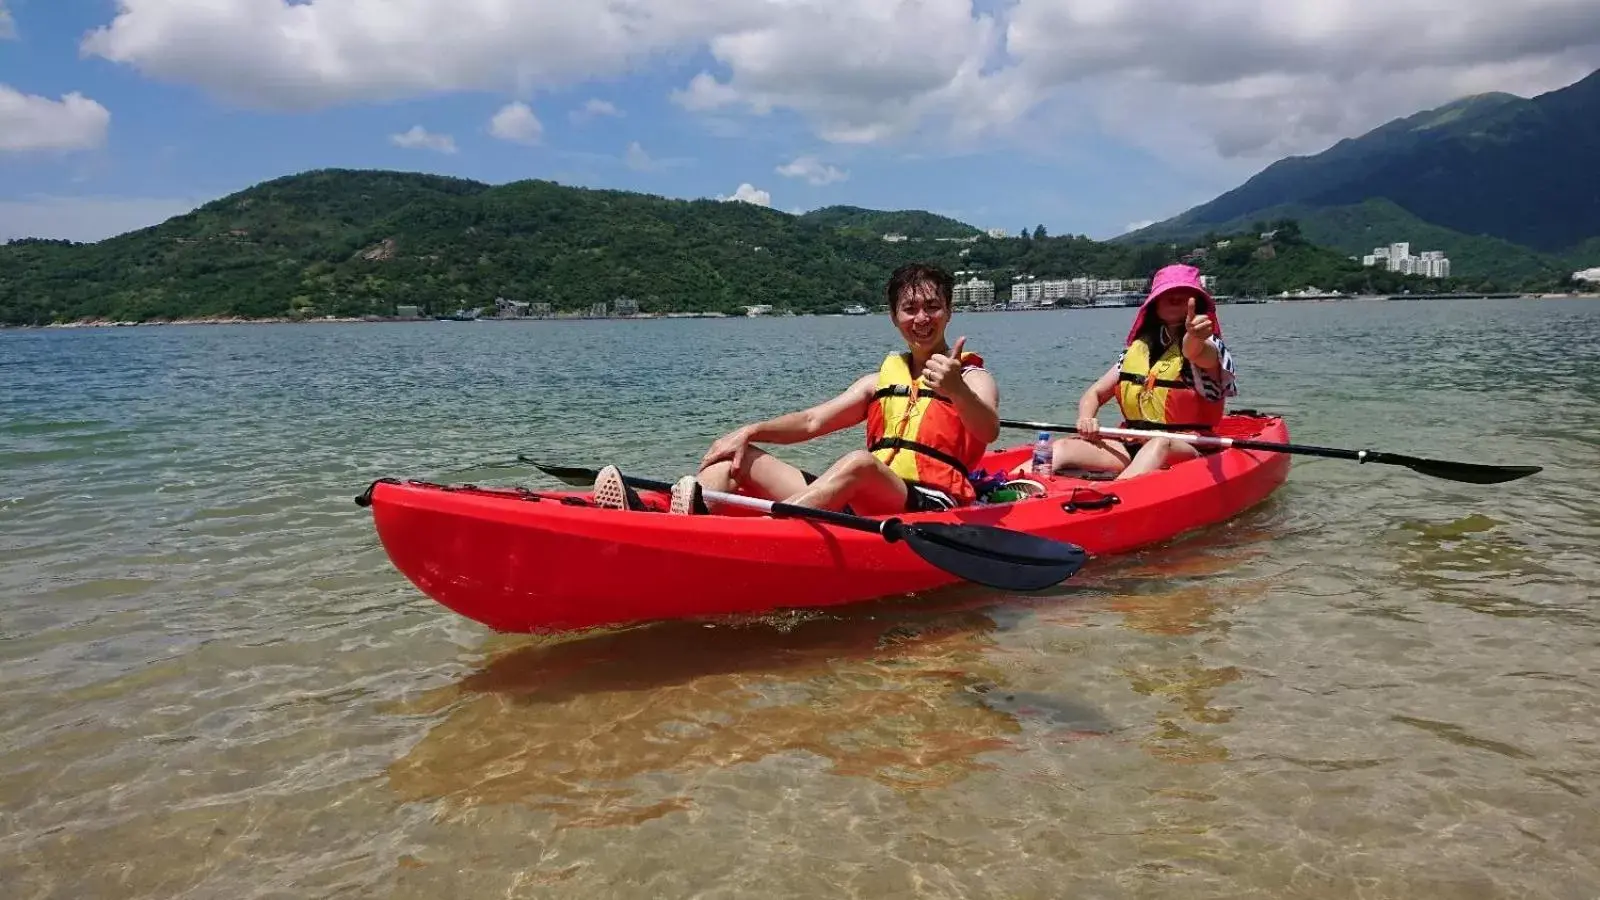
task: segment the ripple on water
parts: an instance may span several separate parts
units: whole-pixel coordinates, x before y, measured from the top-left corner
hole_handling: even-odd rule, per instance
[[[17,896],[333,895],[436,896],[1060,896],[1302,897],[1588,897],[1600,881],[1600,724],[1593,585],[1600,579],[1600,308],[1571,303],[1419,304],[1278,304],[1225,311],[1249,406],[1290,411],[1296,441],[1546,467],[1537,477],[1494,487],[1452,484],[1397,468],[1297,457],[1287,486],[1237,521],[1117,559],[1096,560],[1065,586],[1023,598],[970,588],[854,608],[540,638],[491,635],[422,597],[391,569],[353,495],[385,474],[538,485],[515,454],[668,476],[686,469],[726,429],[844,385],[818,358],[866,372],[882,358],[881,320],[174,328],[7,333],[1,363],[31,389],[0,392],[0,799],[0,880]],[[964,318],[975,346],[987,347],[1017,417],[1061,417],[1127,324],[1120,310]],[[844,433],[783,454],[814,469],[857,442]],[[662,368],[662,347],[704,365]]]

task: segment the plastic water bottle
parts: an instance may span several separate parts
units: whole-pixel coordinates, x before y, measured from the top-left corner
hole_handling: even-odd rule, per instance
[[[1040,431],[1033,449],[1032,462],[1032,471],[1035,476],[1048,476],[1052,474],[1053,466],[1053,451],[1050,431]]]

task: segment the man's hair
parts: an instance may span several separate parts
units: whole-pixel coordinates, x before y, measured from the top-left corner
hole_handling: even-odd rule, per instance
[[[886,290],[886,298],[891,312],[897,308],[899,300],[905,289],[914,285],[923,284],[931,285],[947,306],[952,303],[954,279],[951,274],[936,265],[921,263],[908,263],[896,269],[889,279]]]

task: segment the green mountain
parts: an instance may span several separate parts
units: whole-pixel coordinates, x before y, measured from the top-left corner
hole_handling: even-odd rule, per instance
[[[894,267],[911,260],[929,261],[993,281],[1003,302],[1014,277],[1140,279],[1191,250],[1187,245],[1128,246],[1069,236],[991,238],[966,225],[922,212],[837,211],[798,216],[740,202],[675,200],[641,193],[572,188],[541,180],[495,186],[429,175],[376,171],[322,170],[271,180],[155,226],[91,244],[26,239],[0,246],[0,324],[37,324],[84,320],[147,321],[202,317],[392,316],[404,304],[434,315],[492,306],[497,297],[547,304],[555,311],[579,311],[631,297],[642,312],[725,311],[761,303],[798,312],[837,311],[850,304],[880,305],[884,283]],[[1271,241],[1248,234],[1196,261],[1227,293],[1269,293],[1315,287],[1378,292],[1447,290],[1475,286],[1363,269],[1346,254],[1310,243],[1288,222]],[[904,241],[885,241],[875,229],[884,222],[923,223],[929,229]],[[966,237],[944,236],[959,225]]]
[[[1529,99],[1501,93],[1470,97],[1390,123],[1310,157],[1293,157],[1274,163],[1241,186],[1169,220],[1118,237],[1119,243],[1190,241],[1211,230],[1226,231],[1257,220],[1292,215],[1312,238],[1355,254],[1396,241],[1409,241],[1414,249],[1445,249],[1457,274],[1482,278],[1512,273],[1518,278],[1571,269],[1593,253],[1591,240],[1600,236],[1600,181],[1594,177],[1595,160],[1600,159],[1600,75],[1600,70],[1573,85]]]
[[[1561,277],[1581,267],[1568,260],[1529,249],[1499,238],[1466,235],[1425,222],[1388,199],[1376,198],[1352,205],[1318,209],[1294,203],[1260,210],[1256,214],[1207,227],[1197,235],[1192,229],[1173,228],[1156,232],[1156,225],[1141,240],[1202,244],[1205,235],[1258,231],[1265,222],[1293,218],[1309,241],[1355,256],[1363,256],[1396,240],[1410,241],[1413,252],[1440,249],[1451,259],[1453,275],[1472,283],[1513,284]]]
[[[801,216],[802,221],[822,227],[856,233],[861,236],[878,238],[886,234],[898,234],[911,238],[966,238],[984,233],[980,229],[954,219],[919,210],[880,211],[851,206],[838,205],[817,209]]]

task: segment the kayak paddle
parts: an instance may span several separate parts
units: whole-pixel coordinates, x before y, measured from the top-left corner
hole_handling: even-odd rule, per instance
[[[1404,466],[1422,474],[1444,479],[1475,484],[1496,484],[1520,479],[1543,471],[1539,466],[1504,466],[1436,460],[1399,454],[1368,450],[1354,450],[1201,435],[1179,432],[1151,431],[1101,427],[1100,433],[1113,437],[1150,440],[1160,438],[1168,438],[1202,446],[1268,451],[1352,460],[1362,463],[1378,463]],[[1000,420],[1000,426],[1042,431],[1077,432],[1077,427],[1039,422]]]
[[[805,518],[880,535],[890,542],[904,541],[918,556],[938,568],[971,582],[1007,591],[1033,591],[1054,585],[1073,575],[1086,561],[1087,553],[1077,545],[991,526],[932,522],[907,523],[893,517],[881,520],[734,494],[702,490],[702,498],[708,501],[760,510],[776,517]],[[599,471],[578,467],[547,465],[519,456],[518,460],[530,463],[545,473],[574,486],[591,486]],[[625,475],[623,480],[630,487],[662,491],[671,491],[672,484]]]

